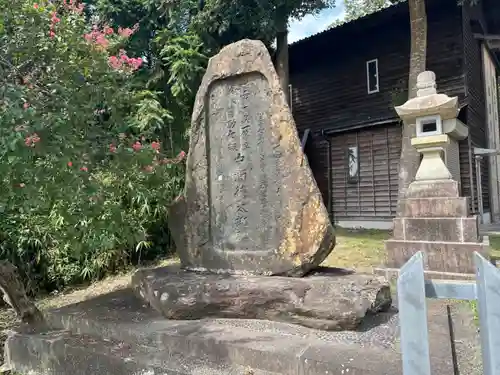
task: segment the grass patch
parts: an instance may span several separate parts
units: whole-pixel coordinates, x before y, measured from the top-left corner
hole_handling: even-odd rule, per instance
[[[490,243],[490,250],[491,256],[497,257],[500,258],[500,236],[491,236],[489,237]]]
[[[390,238],[391,232],[380,230],[353,230],[337,228],[336,233],[337,244],[330,256],[325,260],[324,265],[333,267],[352,268],[359,270],[367,270],[384,264],[385,252],[384,241]]]

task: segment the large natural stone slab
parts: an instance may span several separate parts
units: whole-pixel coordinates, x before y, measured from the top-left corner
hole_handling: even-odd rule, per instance
[[[139,270],[132,276],[132,286],[139,295],[164,316],[169,319],[199,319],[209,317],[251,319],[264,319],[292,323],[323,330],[355,330],[365,316],[387,310],[391,304],[390,286],[386,280],[372,275],[336,273],[330,270],[303,278],[219,274],[187,271],[175,266],[169,266],[163,268]]]
[[[175,202],[170,215],[170,224],[183,267],[191,269],[222,270],[260,274],[283,274],[300,277],[317,266],[329,255],[335,244],[334,231],[317,185],[301,148],[295,124],[267,49],[261,41],[243,40],[223,48],[220,53],[211,59],[196,98],[192,118],[190,145],[187,161],[186,182],[184,196]]]

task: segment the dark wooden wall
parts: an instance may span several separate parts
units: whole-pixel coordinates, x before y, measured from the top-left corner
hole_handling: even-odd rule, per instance
[[[409,18],[407,4],[403,3],[364,20],[357,21],[321,34],[290,47],[290,79],[293,95],[293,113],[299,128],[308,127],[313,130],[324,129],[350,129],[354,126],[363,126],[374,122],[398,117],[394,110],[394,104],[401,104],[406,100],[407,82],[409,66],[410,38]],[[438,12],[429,11],[428,28],[428,68],[437,74],[439,89],[451,95],[464,96],[462,61],[463,57],[461,32],[462,20],[460,8],[456,6],[456,0],[440,0],[444,2],[450,2],[455,5]],[[380,93],[367,94],[366,79],[366,62],[377,57],[379,61]]]
[[[393,106],[401,104],[407,99],[407,81],[409,66],[410,38],[409,16],[406,2],[387,10],[297,43],[290,48],[290,81],[292,85],[293,112],[299,131],[309,128],[313,131],[313,147],[309,147],[308,155],[311,166],[326,202],[328,195],[328,143],[320,136],[321,132],[332,133],[333,175],[337,164],[345,163],[341,158],[355,134],[362,142],[363,148],[360,152],[360,163],[370,163],[370,139],[377,139],[385,134],[390,135],[391,175],[385,178],[392,180],[397,191],[397,178],[400,146],[391,145],[394,139],[400,139],[400,127],[392,124],[399,120]],[[458,96],[462,105],[467,103],[465,82],[468,71],[464,66],[467,56],[463,48],[465,41],[461,34],[464,22],[461,7],[456,6],[456,0],[441,0],[428,5],[428,45],[427,68],[435,72],[438,80],[438,90],[452,96]],[[333,196],[334,215],[336,219],[358,219],[365,217],[390,218],[394,213],[394,201],[387,199],[383,208],[381,204],[372,205],[372,211],[354,213],[347,202],[343,209],[336,203],[344,193],[337,183],[340,179],[340,174],[332,179],[331,192]],[[366,61],[378,58],[380,92],[368,95],[366,84]],[[460,155],[463,193],[470,195],[470,162],[468,142],[461,144]],[[359,193],[368,194],[374,182],[366,164],[360,185]],[[347,200],[357,199],[357,192],[352,193],[352,186],[347,186]],[[480,137],[480,131],[471,130],[475,139]],[[469,126],[480,127],[479,122],[472,122]],[[376,190],[375,199],[384,193]],[[365,135],[359,129],[366,129]],[[470,120],[463,115],[462,120]],[[367,200],[363,205],[371,205]]]
[[[330,138],[332,145],[332,200],[333,216],[335,220],[366,220],[389,219],[395,216],[398,193],[398,170],[401,147],[401,128],[398,122],[388,125],[368,128],[350,132],[344,132]],[[357,146],[359,154],[359,178],[355,181],[348,181],[348,155],[345,148]]]
[[[473,32],[479,32],[480,24],[484,23],[484,17],[480,6],[464,6],[462,9],[462,17],[464,66],[467,110],[466,115],[466,122],[469,127],[469,139],[461,143],[460,153],[461,163],[469,160],[471,164],[470,171],[462,171],[463,176],[462,180],[466,179],[470,181],[471,173],[474,187],[472,190],[470,182],[463,186],[463,194],[470,197],[474,193],[471,200],[473,211],[477,212],[478,207],[477,200],[476,173],[475,163],[472,153],[472,147],[487,147],[486,111],[485,96],[483,80],[483,66],[482,59],[481,42],[473,37]],[[481,167],[482,173],[481,177],[483,193],[483,206],[486,211],[490,208],[489,196],[489,179],[488,162],[484,160]]]

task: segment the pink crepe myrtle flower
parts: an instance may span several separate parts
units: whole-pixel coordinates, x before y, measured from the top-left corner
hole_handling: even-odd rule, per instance
[[[159,151],[161,146],[159,142],[154,141],[154,142],[151,143],[151,147],[154,148],[152,149],[158,152]]]
[[[142,58],[132,58],[126,55],[126,51],[121,49],[118,56],[111,56],[108,58],[108,62],[111,67],[116,70],[123,70],[134,71],[140,68],[143,62]]]
[[[125,38],[129,38],[132,35],[138,30],[139,26],[140,25],[136,24],[131,28],[125,28],[119,27],[118,29],[118,33],[121,37]]]
[[[63,6],[67,9],[78,14],[80,14],[83,12],[85,5],[84,3],[78,3],[78,1],[74,0],[67,0],[63,0]]]
[[[141,143],[137,141],[138,142],[135,142],[132,146],[133,150],[137,152],[138,151],[140,151],[142,147]]]
[[[29,147],[34,147],[36,143],[37,143],[40,141],[40,137],[35,133],[33,133],[33,134],[26,137],[25,140],[25,145]]]
[[[181,161],[186,157],[186,153],[183,151],[182,151],[178,154],[177,158],[180,162]]]

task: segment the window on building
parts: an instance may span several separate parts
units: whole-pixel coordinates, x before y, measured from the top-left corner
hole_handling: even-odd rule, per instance
[[[352,146],[347,149],[348,170],[348,181],[354,183],[358,181],[359,175],[359,158],[358,147],[356,146]]]
[[[376,93],[379,92],[379,86],[378,63],[378,59],[374,59],[374,60],[367,61],[366,65],[367,73],[367,86],[368,94]]]

